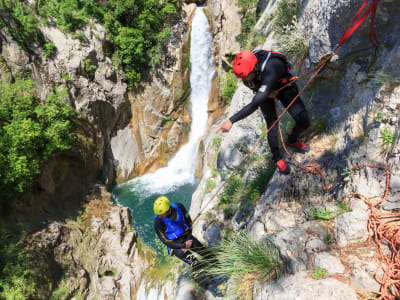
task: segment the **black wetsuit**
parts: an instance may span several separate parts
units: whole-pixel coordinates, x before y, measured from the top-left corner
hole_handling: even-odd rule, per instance
[[[155,217],[154,226],[155,230],[158,236],[162,242],[170,248],[173,249],[172,254],[178,257],[178,258],[191,265],[193,265],[196,261],[191,254],[190,251],[182,251],[185,247],[185,241],[192,240],[192,245],[190,249],[192,251],[194,251],[204,257],[208,257],[211,255],[208,249],[201,244],[192,234],[191,230],[186,231],[182,236],[174,240],[169,239],[164,235],[167,229],[167,225],[161,220]],[[183,205],[177,202],[176,204],[182,212],[186,224],[191,225],[192,221],[187,211]],[[177,213],[176,209],[171,206],[171,214],[167,217],[175,222],[177,219]]]
[[[262,65],[268,53],[269,52],[261,50],[255,53],[258,60],[255,67],[256,77],[249,83],[243,82],[256,93],[251,102],[230,118],[230,122],[234,123],[245,118],[255,111],[259,106],[267,123],[268,129],[272,125],[277,118],[273,99],[268,97],[271,92],[283,86],[283,79],[288,79],[293,76],[288,72],[288,64],[283,59],[276,57],[270,58],[266,64],[263,72],[261,72]],[[288,143],[292,143],[296,141],[300,133],[305,129],[309,127],[309,118],[305,106],[299,97],[288,110],[290,114],[296,122],[296,124],[288,138]],[[268,135],[268,142],[270,146],[274,162],[280,161],[281,157],[278,141],[278,127],[275,125]],[[280,91],[277,97],[286,108],[298,93],[297,84],[292,85]]]

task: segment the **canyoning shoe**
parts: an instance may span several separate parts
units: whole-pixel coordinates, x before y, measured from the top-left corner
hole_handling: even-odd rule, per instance
[[[227,286],[225,284],[222,284],[218,285],[215,289],[213,295],[214,293],[214,296],[220,297],[224,297],[226,294],[227,290]]]
[[[276,164],[276,165],[278,168],[281,174],[282,174],[286,175],[290,173],[290,168],[287,164],[282,158],[281,160],[279,160]]]
[[[296,151],[303,153],[305,153],[309,151],[310,150],[308,145],[305,144],[299,140],[297,140],[297,141],[293,143],[289,143],[288,146],[289,146],[296,149]]]

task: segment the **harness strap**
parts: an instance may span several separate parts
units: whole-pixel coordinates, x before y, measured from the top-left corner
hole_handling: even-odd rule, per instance
[[[261,67],[261,72],[263,72],[267,63],[269,60],[272,54],[272,52],[269,52],[267,57],[264,61]]]

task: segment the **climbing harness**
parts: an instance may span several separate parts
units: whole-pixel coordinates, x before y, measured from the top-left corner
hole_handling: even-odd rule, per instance
[[[373,202],[365,196],[359,193],[352,193],[343,198],[343,202],[352,197],[360,197],[351,201],[362,200],[370,207],[368,227],[369,235],[368,243],[377,245],[378,252],[374,257],[378,264],[374,277],[381,286],[380,291],[362,292],[357,292],[360,299],[368,299],[391,300],[400,297],[400,213],[386,213],[378,212],[377,206],[387,199],[389,189],[390,177],[389,171],[385,168],[377,165],[361,164],[353,167],[352,170],[356,170],[364,168],[372,168],[382,170],[386,173],[386,185],[384,195],[380,200]],[[325,179],[324,174],[329,162],[329,152],[324,149],[318,150],[314,155],[314,160],[313,164],[307,165],[303,165],[299,162],[290,154],[285,145],[279,122],[283,116],[311,82],[321,71],[332,58],[333,56],[337,55],[344,43],[364,21],[371,13],[371,19],[369,37],[371,44],[378,45],[379,43],[373,28],[374,20],[377,7],[379,0],[374,0],[370,7],[368,8],[357,22],[355,22],[367,4],[368,0],[363,3],[332,53],[327,55],[322,58],[315,68],[305,73],[299,77],[292,78],[284,86],[277,90],[278,93],[298,80],[310,74],[315,71],[315,72],[296,96],[277,118],[267,131],[261,137],[251,150],[242,160],[229,176],[201,209],[194,219],[194,224],[203,211],[219,193],[243,164],[277,123],[282,143],[285,151],[301,169],[304,173],[308,173],[321,176],[321,183],[323,191],[329,191],[336,187],[343,179],[345,175],[340,176],[336,181],[329,186],[325,186]],[[317,154],[324,150],[327,152],[327,160],[322,168],[317,165]],[[275,105],[277,116],[278,114],[275,98]]]

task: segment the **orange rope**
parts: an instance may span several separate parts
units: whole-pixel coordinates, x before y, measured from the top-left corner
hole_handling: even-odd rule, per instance
[[[374,257],[378,264],[379,264],[375,272],[374,277],[381,286],[379,292],[374,291],[368,292],[357,292],[359,299],[365,299],[364,295],[371,294],[378,296],[378,298],[370,296],[367,299],[392,300],[400,296],[400,213],[384,213],[378,212],[377,207],[379,204],[386,200],[389,192],[390,174],[386,168],[376,165],[363,164],[354,166],[351,170],[355,170],[368,167],[383,170],[386,174],[386,185],[384,195],[380,200],[373,202],[367,197],[359,193],[350,193],[343,198],[343,203],[350,197],[357,196],[367,204],[370,209],[368,226],[369,236],[368,242],[372,245],[374,242],[378,248],[378,252]],[[294,162],[301,168],[304,173],[310,173],[314,175],[321,175],[321,183],[323,191],[329,191],[336,187],[345,176],[341,176],[333,183],[328,187],[325,186],[325,180],[324,173],[329,161],[329,152],[325,149],[320,150],[314,154],[314,160],[313,164],[303,165],[294,158],[287,149],[284,142],[281,128],[278,122],[278,127],[282,144],[285,151]],[[317,165],[316,154],[324,150],[327,152],[327,158],[323,168]],[[278,115],[276,99],[275,100],[275,110]],[[381,270],[384,275],[379,276]]]

